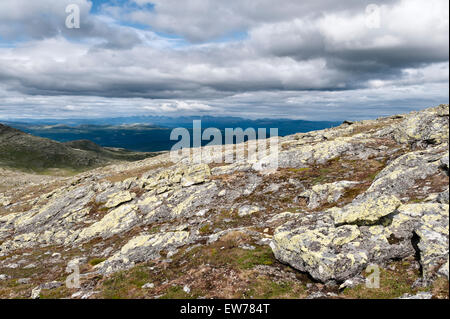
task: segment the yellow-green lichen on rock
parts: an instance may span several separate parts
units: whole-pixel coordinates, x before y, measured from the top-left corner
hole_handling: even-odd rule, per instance
[[[133,238],[120,249],[121,250],[105,261],[95,266],[99,271],[106,274],[121,269],[132,267],[135,263],[142,262],[159,258],[161,251],[173,251],[182,246],[190,242],[190,233],[186,231],[178,231],[174,232],[169,232],[150,235],[141,235]]]
[[[129,229],[138,221],[137,208],[134,204],[127,204],[119,207],[113,210],[106,215],[99,221],[82,230],[77,239],[77,242],[80,242],[97,237],[109,237],[121,232]]]
[[[252,205],[242,205],[238,210],[238,215],[239,217],[243,217],[248,216],[260,211],[261,209],[260,207]]]
[[[155,189],[158,194],[162,193],[170,189],[176,188],[177,186],[188,187],[193,185],[200,184],[207,181],[211,173],[209,166],[206,164],[195,164],[197,165],[187,166],[182,165],[171,169],[167,169],[160,172],[155,176],[149,178],[145,180],[144,185],[145,189],[150,190]]]
[[[400,125],[396,126],[394,137],[398,143],[409,143],[426,141],[438,144],[448,142],[449,138],[448,123],[449,104],[444,104],[419,112],[413,112],[407,115],[405,120]]]
[[[401,201],[396,196],[383,196],[378,198],[370,197],[347,206],[341,209],[337,208],[331,210],[331,213],[336,225],[360,223],[363,224],[372,224],[377,222],[383,217],[392,213],[401,205]]]
[[[128,191],[121,191],[123,192],[115,193],[110,195],[106,204],[105,205],[106,208],[113,208],[119,206],[119,205],[130,201],[135,198],[136,194],[135,193],[131,193]]]
[[[360,271],[367,262],[368,257],[365,251],[356,249],[361,245],[358,240],[360,233],[357,225],[345,225],[337,228],[331,227],[323,227],[312,229],[305,227],[297,228],[291,231],[280,228],[276,230],[271,246],[277,259],[287,263],[300,270],[308,272],[312,276],[317,279],[324,282],[331,280],[335,280],[339,281]]]

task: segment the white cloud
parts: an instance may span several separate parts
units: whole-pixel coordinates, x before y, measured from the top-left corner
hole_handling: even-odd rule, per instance
[[[100,116],[110,104],[108,113],[119,116],[133,112],[154,112],[175,114],[205,113],[256,116],[295,116],[316,118],[315,112],[331,117],[347,115],[356,102],[385,105],[412,105],[448,101],[448,0],[379,1],[381,12],[380,29],[368,28],[365,23],[365,7],[370,1],[283,1],[283,5],[274,5],[274,1],[226,1],[196,0],[183,2],[172,0],[133,0],[136,5],[155,4],[153,11],[143,6],[139,11],[131,3],[122,7],[107,5],[96,15],[89,13],[92,4],[88,0],[36,1],[0,1],[0,36],[11,44],[0,48],[0,116],[13,117],[13,108],[21,106],[26,110],[20,116],[50,116],[59,110],[60,115]],[[70,2],[79,4],[82,9],[82,28],[74,33],[64,27],[65,5]],[[247,37],[224,41],[212,41],[234,32],[245,32]],[[194,44],[160,35],[156,32],[169,32],[200,44]],[[135,21],[147,24],[152,30],[139,29],[124,23]],[[334,116],[323,110],[333,104]]]
[[[194,101],[180,101],[174,100],[176,101],[164,102],[158,105],[144,106],[143,109],[152,111],[168,113],[179,112],[186,112],[184,111],[193,112],[198,112],[209,111],[213,110],[212,106]]]

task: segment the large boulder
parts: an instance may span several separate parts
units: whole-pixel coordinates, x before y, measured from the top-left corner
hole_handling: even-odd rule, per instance
[[[411,152],[394,160],[378,174],[368,190],[343,207],[334,207],[322,212],[301,214],[276,229],[271,246],[277,259],[309,274],[316,279],[323,282],[341,282],[358,275],[370,263],[382,265],[389,261],[418,254],[425,279],[434,277],[448,260],[448,220],[449,208],[445,201],[444,195],[436,195],[432,201],[412,204],[403,203],[401,199],[408,200],[411,193],[426,193],[426,188],[421,189],[417,186],[419,182],[439,175],[443,181],[442,166],[447,150],[445,144],[422,151]],[[445,274],[445,266],[441,272]]]
[[[423,111],[410,113],[401,124],[396,126],[393,135],[395,140],[399,143],[405,144],[407,143],[422,146],[429,144],[439,144],[448,141],[449,137],[448,124],[449,126],[449,106],[443,104],[436,107],[427,109]]]
[[[448,218],[449,210],[448,205],[435,203],[401,205],[397,210],[395,205],[386,210],[386,214],[380,214],[370,215],[370,225],[354,224],[355,219],[351,219],[351,224],[336,223],[332,209],[324,212],[305,215],[287,223],[276,229],[271,246],[277,259],[292,266],[301,271],[309,273],[313,278],[323,282],[342,282],[357,275],[370,264],[382,265],[389,261],[413,255],[419,253],[424,277],[429,278],[433,277],[438,269],[448,261]],[[378,223],[373,223],[372,216],[379,216]]]

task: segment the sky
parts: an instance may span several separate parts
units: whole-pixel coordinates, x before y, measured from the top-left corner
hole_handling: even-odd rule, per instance
[[[140,115],[162,115],[171,116],[194,115],[235,116],[250,118],[285,118],[315,120],[358,120],[406,112],[449,102],[449,2],[445,0],[388,0],[378,1],[350,0],[344,1],[322,0],[307,1],[289,0],[59,0],[0,0],[0,120],[16,119],[121,117]],[[67,28],[74,25],[73,11],[66,12],[67,5],[75,5],[79,10],[79,28]]]

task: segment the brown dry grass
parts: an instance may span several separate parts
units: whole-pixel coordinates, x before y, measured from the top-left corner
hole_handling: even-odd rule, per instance
[[[171,167],[174,164],[169,162],[165,162],[165,163],[156,164],[147,166],[140,167],[125,171],[119,173],[115,173],[109,176],[104,179],[112,183],[121,182],[131,177],[136,177],[141,178],[143,174],[147,173],[147,172],[159,169],[162,169]]]

